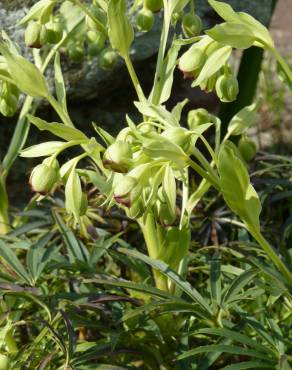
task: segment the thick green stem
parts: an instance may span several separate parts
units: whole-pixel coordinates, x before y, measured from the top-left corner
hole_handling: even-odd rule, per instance
[[[158,257],[159,249],[159,243],[155,221],[154,217],[152,213],[148,213],[143,221],[139,223],[142,231],[147,248],[149,256],[155,259]],[[160,290],[168,291],[167,278],[159,272],[153,268],[153,274],[157,288],[162,289]]]
[[[251,234],[257,241],[261,246],[268,256],[273,263],[283,275],[286,279],[288,283],[292,286],[292,275],[284,263],[280,258],[274,249],[267,241],[263,236],[260,231],[254,229],[248,228],[248,229]]]
[[[47,98],[48,102],[49,102],[65,125],[72,127],[74,127],[74,126],[69,116],[55,98],[51,95],[50,94]]]

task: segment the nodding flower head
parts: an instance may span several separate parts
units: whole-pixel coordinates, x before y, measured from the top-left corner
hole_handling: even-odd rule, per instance
[[[117,183],[114,188],[114,198],[116,202],[130,208],[139,197],[141,193],[142,189],[142,188],[137,179],[131,176],[126,175],[122,179],[122,180]]]
[[[34,168],[31,174],[30,179],[30,183],[32,190],[41,194],[45,194],[49,193],[57,182],[59,178],[59,166],[57,160],[54,160],[50,162],[47,158],[45,161]]]
[[[124,173],[128,172],[131,162],[132,156],[133,156],[130,144],[126,142],[122,141],[117,141],[109,146],[105,152],[103,158],[103,163],[106,168],[110,169],[115,172]]]

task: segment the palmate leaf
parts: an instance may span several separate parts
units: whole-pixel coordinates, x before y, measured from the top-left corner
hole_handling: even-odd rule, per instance
[[[178,274],[174,271],[165,263],[161,261],[153,259],[135,250],[131,250],[122,248],[118,248],[118,251],[125,254],[139,259],[143,261],[167,277],[174,282],[176,286],[180,288],[183,291],[193,300],[200,306],[209,317],[213,317],[213,311],[209,305],[197,290],[193,287],[186,281],[182,280]]]

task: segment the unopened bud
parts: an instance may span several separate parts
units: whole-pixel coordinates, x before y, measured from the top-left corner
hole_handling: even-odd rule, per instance
[[[129,143],[121,141],[116,141],[116,142],[109,146],[104,154],[103,159],[103,163],[105,167],[106,168],[110,169],[115,172],[125,173],[129,171],[130,164],[132,157],[132,151],[130,146]]]
[[[99,58],[99,65],[102,69],[109,70],[113,68],[116,64],[118,59],[118,53],[111,48],[106,48],[100,53]]]
[[[30,179],[30,184],[32,188],[33,191],[43,194],[46,194],[51,191],[54,186],[58,180],[59,178],[59,174],[56,168],[56,164],[49,165],[49,164],[42,162],[44,163],[40,164],[34,168],[31,174]]]
[[[144,0],[143,3],[145,8],[148,9],[153,12],[158,12],[163,6],[163,0]]]
[[[188,49],[180,58],[178,67],[183,73],[194,72],[199,69],[201,68],[205,61],[205,55],[204,51],[195,45],[194,45]]]
[[[244,135],[241,138],[239,141],[238,146],[239,151],[243,158],[246,162],[250,162],[255,156],[257,151],[257,147],[255,142],[251,139]]]
[[[236,100],[239,90],[238,82],[236,78],[233,74],[229,73],[223,75],[219,77],[216,83],[216,91],[217,95],[222,102],[231,102],[235,100]]]
[[[186,37],[193,37],[197,36],[201,33],[202,27],[202,22],[201,18],[192,12],[191,12],[184,15],[182,21],[182,25],[183,31]]]
[[[153,26],[154,22],[154,16],[152,11],[148,9],[144,8],[138,12],[136,20],[136,24],[139,31],[143,32],[147,32],[151,30]]]
[[[33,48],[40,48],[42,45],[40,41],[40,35],[42,27],[42,25],[37,22],[33,21],[29,23],[25,31],[25,43],[28,47]]]
[[[174,128],[170,128],[165,130],[162,134],[162,136],[166,138],[173,143],[179,146],[183,151],[187,153],[190,149],[191,143],[191,133],[186,129],[182,127],[176,127]]]
[[[207,110],[203,108],[198,108],[200,109],[197,109],[189,111],[188,116],[188,126],[190,130],[194,130],[197,126],[207,123],[209,123],[213,121],[211,113],[210,115]]]
[[[140,196],[142,189],[142,188],[137,179],[133,177],[129,176],[124,176],[121,181],[120,181],[115,185],[114,190],[114,198],[116,202],[126,206],[126,207],[130,208]]]

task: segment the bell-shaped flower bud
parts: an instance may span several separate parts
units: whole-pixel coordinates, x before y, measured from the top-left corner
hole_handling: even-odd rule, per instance
[[[216,86],[216,91],[217,95],[222,102],[231,102],[235,100],[236,100],[239,90],[238,82],[236,77],[231,73],[228,73],[221,76],[217,79]]]
[[[140,196],[142,190],[142,186],[139,183],[137,179],[131,176],[127,175],[126,174],[114,187],[114,198],[116,202],[130,208]]]
[[[4,98],[0,99],[0,112],[3,116],[7,117],[11,117],[15,114],[17,110],[18,100],[18,96],[16,96],[12,94],[10,94]]]
[[[49,40],[49,33],[47,28],[46,25],[42,25],[40,33],[40,42],[41,46],[43,46],[47,44]]]
[[[30,183],[32,190],[41,194],[45,194],[49,193],[57,182],[59,178],[59,165],[56,159],[52,161],[48,158],[40,164],[34,168],[31,174],[30,179]]]
[[[42,45],[40,41],[40,34],[42,29],[42,25],[40,23],[33,21],[29,23],[25,31],[25,43],[28,47],[33,48],[41,48]]]
[[[195,45],[194,45],[188,49],[181,57],[179,60],[178,68],[185,74],[189,74],[194,75],[194,73],[202,67],[205,61],[205,55],[204,50],[203,50]]]
[[[154,15],[152,11],[146,8],[144,8],[137,13],[136,22],[137,27],[140,32],[147,32],[151,30],[153,26],[154,22]]]
[[[149,10],[153,12],[157,12],[162,9],[163,5],[163,0],[143,0],[144,7]]]
[[[165,130],[162,134],[163,137],[166,138],[173,143],[177,145],[186,153],[188,153],[190,149],[191,143],[191,132],[190,132],[186,129],[182,127],[172,127],[174,128],[169,128]]]
[[[87,32],[88,48],[88,52],[91,57],[94,57],[98,55],[100,51],[104,48],[106,38],[105,35],[98,31],[95,31],[91,30]]]
[[[99,58],[99,65],[102,69],[109,70],[113,68],[116,64],[118,60],[118,53],[111,48],[110,47],[105,49],[100,53]]]
[[[106,168],[110,169],[115,172],[125,173],[129,170],[132,157],[133,157],[132,151],[129,143],[122,141],[117,141],[110,145],[107,149],[104,154],[103,159],[103,163]]]
[[[202,27],[202,22],[201,18],[192,12],[191,12],[184,14],[182,21],[182,25],[183,31],[186,37],[193,37],[197,36],[201,33]]]
[[[73,62],[77,63],[81,63],[84,57],[84,48],[83,44],[79,43],[71,43],[68,47],[68,53],[69,57]]]
[[[188,126],[190,130],[194,130],[197,126],[207,123],[209,123],[213,121],[213,117],[207,110],[203,108],[198,108],[200,109],[196,109],[189,111],[188,116],[187,123],[188,121]]]
[[[63,27],[62,23],[58,21],[59,22],[51,22],[46,25],[47,29],[47,42],[51,44],[56,44],[60,42],[62,38],[63,34]]]
[[[246,162],[250,162],[255,156],[257,151],[257,147],[255,142],[251,139],[245,135],[243,135],[239,141],[238,146],[239,151],[241,155]]]

